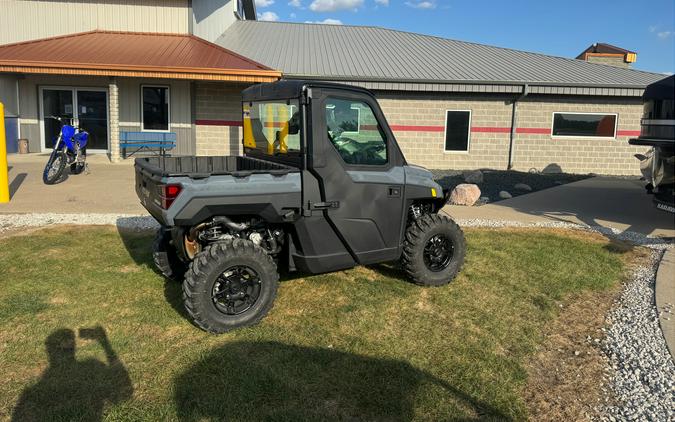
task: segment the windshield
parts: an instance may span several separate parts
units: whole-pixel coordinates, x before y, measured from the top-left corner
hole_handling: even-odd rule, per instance
[[[299,100],[285,100],[283,101],[270,101],[245,103],[243,107],[243,125],[244,147],[266,155],[286,155],[300,152],[300,138],[301,124]]]

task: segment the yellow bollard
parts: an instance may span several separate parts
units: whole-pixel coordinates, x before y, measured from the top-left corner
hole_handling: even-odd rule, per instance
[[[0,203],[6,203],[10,201],[9,189],[8,172],[5,126],[4,113],[4,104],[0,101]]]

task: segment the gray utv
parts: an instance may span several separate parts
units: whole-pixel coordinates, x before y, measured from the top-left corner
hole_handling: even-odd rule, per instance
[[[413,282],[425,286],[439,286],[449,283],[461,268],[466,253],[463,232],[451,219],[438,213],[445,203],[443,192],[428,170],[407,164],[374,96],[367,90],[346,85],[294,80],[253,86],[243,91],[243,156],[169,157],[136,158],[136,192],[143,205],[162,226],[154,244],[154,259],[157,267],[166,277],[183,281],[185,308],[197,326],[210,332],[219,333],[256,323],[271,310],[277,289],[278,268],[314,274],[346,269],[354,266],[397,261]]]

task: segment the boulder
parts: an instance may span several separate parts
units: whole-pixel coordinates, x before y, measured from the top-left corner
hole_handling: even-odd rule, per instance
[[[528,185],[524,183],[518,183],[514,185],[514,187],[515,189],[524,191],[531,192],[532,190],[532,188]]]
[[[512,196],[509,192],[505,191],[500,191],[499,193],[499,197],[502,199],[508,199],[512,198]]]
[[[473,184],[460,184],[455,187],[451,193],[449,203],[453,205],[458,205],[471,206],[480,198],[481,192],[477,185]]]
[[[483,173],[479,170],[474,170],[476,171],[472,171],[464,172],[463,175],[465,182],[469,184],[478,184],[483,183],[484,177],[483,178]]]

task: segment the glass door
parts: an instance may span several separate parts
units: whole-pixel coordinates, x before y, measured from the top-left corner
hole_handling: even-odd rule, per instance
[[[107,92],[103,90],[83,90],[77,89],[77,108],[76,112],[79,126],[88,132],[90,136],[87,147],[88,150],[95,150],[108,151],[108,121],[107,98]]]
[[[42,106],[43,128],[43,149],[49,150],[53,148],[54,143],[60,132],[60,126],[59,122],[49,117],[53,116],[71,119],[74,117],[74,99],[72,89],[53,89],[42,89]],[[66,120],[68,124],[72,120]]]
[[[60,123],[49,116],[54,116],[66,118],[66,123],[81,127],[89,133],[90,137],[87,147],[88,152],[108,152],[108,102],[106,89],[60,87],[42,87],[41,91],[42,143],[43,150],[53,149],[54,141],[58,136],[60,131]]]

